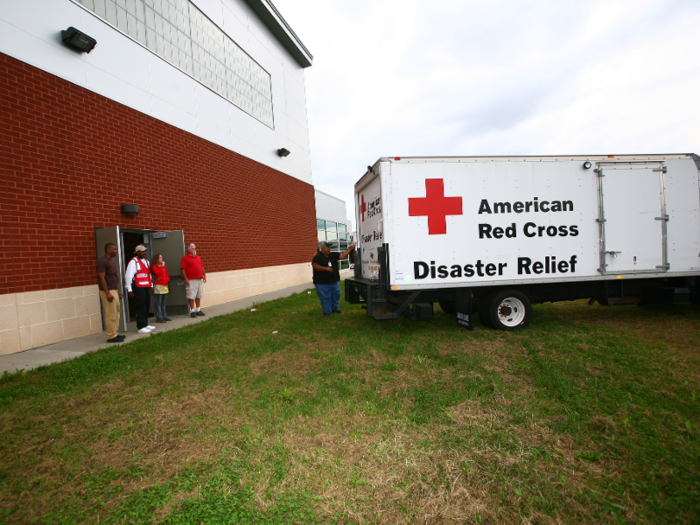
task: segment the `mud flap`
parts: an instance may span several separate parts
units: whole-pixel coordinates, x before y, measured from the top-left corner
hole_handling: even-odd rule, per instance
[[[455,300],[457,322],[459,326],[471,331],[473,330],[472,299],[471,288],[460,288],[456,290],[456,302]]]

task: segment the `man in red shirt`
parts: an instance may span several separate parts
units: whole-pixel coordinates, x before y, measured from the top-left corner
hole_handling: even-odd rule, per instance
[[[190,317],[203,316],[206,314],[201,311],[201,299],[203,295],[203,283],[206,283],[206,276],[201,258],[196,253],[196,247],[194,243],[187,244],[187,253],[183,258],[181,264],[181,274],[184,280],[186,287],[186,295],[189,302],[190,312]]]

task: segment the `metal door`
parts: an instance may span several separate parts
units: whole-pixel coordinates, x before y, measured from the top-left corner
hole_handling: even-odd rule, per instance
[[[169,293],[167,298],[166,307],[169,314],[176,315],[184,315],[189,312],[188,303],[185,293],[185,287],[184,282],[181,276],[180,265],[185,254],[184,233],[183,229],[174,231],[156,232],[151,234],[152,243],[151,248],[153,255],[158,254],[162,255],[170,276]]]
[[[666,170],[662,163],[629,162],[625,163],[599,163],[596,171],[598,175],[599,199],[600,263],[599,273],[608,274],[641,273],[666,271],[668,267],[667,258],[666,232],[668,218],[665,207],[664,176]]]
[[[126,299],[126,292],[123,286],[123,274],[124,262],[122,259],[121,235],[119,226],[95,228],[96,254],[98,259],[105,255],[105,251],[104,247],[108,243],[116,244],[118,253],[114,262],[116,266],[119,280],[119,285],[123,295]],[[126,305],[126,301],[122,300],[120,304],[121,308],[121,313],[118,328],[119,331],[126,331],[127,327]],[[104,319],[104,310],[101,309],[102,313],[103,330],[105,326]]]

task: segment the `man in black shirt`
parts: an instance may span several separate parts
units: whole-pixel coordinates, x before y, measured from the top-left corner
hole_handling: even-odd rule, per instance
[[[331,251],[332,244],[328,242],[322,242],[320,251],[315,256],[312,261],[313,273],[313,282],[322,306],[324,316],[330,315],[330,313],[341,313],[339,309],[339,304],[340,294],[338,261],[347,257],[351,251],[355,248],[354,244],[341,254]]]

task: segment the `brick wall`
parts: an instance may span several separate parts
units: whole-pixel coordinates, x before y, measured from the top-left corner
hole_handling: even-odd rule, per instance
[[[317,246],[313,186],[2,54],[0,54],[0,163],[2,178],[0,190],[0,243],[4,257],[0,258],[0,294],[69,287],[94,284],[95,247],[94,226],[111,226],[163,230],[184,229],[187,242],[195,242],[208,272],[223,271],[308,262]],[[120,214],[120,204],[138,203],[141,213],[132,219]]]

